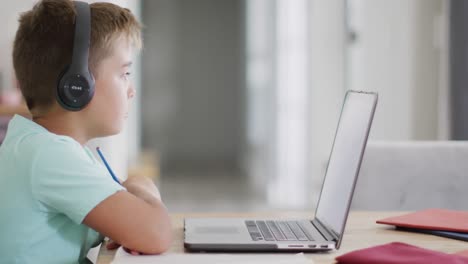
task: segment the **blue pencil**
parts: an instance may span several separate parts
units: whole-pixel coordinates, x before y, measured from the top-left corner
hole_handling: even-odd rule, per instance
[[[96,150],[103,162],[110,174],[114,181],[118,183],[118,184],[122,184],[120,182],[114,173],[106,160],[103,155],[99,147],[97,147]]]

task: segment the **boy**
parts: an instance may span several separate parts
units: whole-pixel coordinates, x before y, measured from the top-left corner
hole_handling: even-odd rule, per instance
[[[89,102],[80,110],[68,110],[57,99],[57,89],[61,74],[72,61],[73,42],[75,33],[76,3],[69,0],[42,0],[29,11],[21,15],[14,43],[13,62],[18,84],[32,116],[32,121],[17,115],[10,121],[6,137],[0,148],[0,263],[83,263],[90,248],[103,240],[101,234],[113,239],[112,245],[121,245],[130,250],[148,254],[162,253],[170,247],[172,239],[170,220],[157,188],[150,180],[144,177],[132,177],[120,185],[112,179],[109,173],[84,145],[89,139],[118,134],[127,115],[129,101],[136,93],[128,78],[133,50],[141,47],[140,26],[129,10],[109,3],[95,3],[87,6],[91,21],[89,55],[89,68],[95,79],[95,91]]]

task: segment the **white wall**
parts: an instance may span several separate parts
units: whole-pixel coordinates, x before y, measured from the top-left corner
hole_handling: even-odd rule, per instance
[[[243,103],[243,54],[242,50],[243,44],[241,1],[233,0],[206,0],[190,1],[160,0],[158,1],[144,1],[143,15],[146,26],[145,31],[146,47],[143,53],[143,84],[145,88],[143,102],[144,144],[161,152],[162,163],[181,162],[194,164],[213,163],[219,164],[226,163],[230,165],[236,162],[242,145]]]
[[[447,57],[448,59],[446,28],[446,6],[443,0],[426,1],[422,0],[401,1],[371,0],[350,0],[347,7],[344,1],[318,1],[311,1],[310,60],[310,141],[310,183],[305,185],[311,186],[310,197],[311,205],[316,203],[326,168],[344,94],[346,89],[374,91],[379,92],[379,101],[371,133],[370,140],[405,140],[446,139],[449,134],[447,124],[448,108]],[[356,30],[357,42],[349,42],[346,21],[348,19],[351,30]]]
[[[1,35],[0,36],[0,91],[10,89],[14,87],[14,74],[12,60],[12,50],[14,37],[18,26],[18,21],[20,13],[31,9],[33,5],[36,1],[30,0],[22,0],[18,1],[4,1],[0,10],[0,16],[3,21],[0,26]]]
[[[446,1],[440,0],[415,0],[409,1],[361,0],[349,1],[348,8],[343,1],[318,1],[309,1],[310,8],[309,23],[310,28],[309,97],[309,168],[310,176],[305,178],[302,183],[309,190],[308,205],[316,203],[325,171],[344,95],[346,89],[363,90],[379,92],[379,101],[370,139],[393,140],[414,140],[445,139],[448,135],[445,115],[448,116],[447,47]],[[348,45],[346,19],[349,19],[350,25],[357,33],[357,41]],[[283,175],[286,179],[291,175]]]
[[[349,46],[348,61],[348,88],[358,90],[370,90],[379,92],[380,96],[371,137],[374,139],[391,140],[445,139],[448,135],[446,120],[448,95],[444,92],[448,90],[447,77],[447,29],[444,20],[448,15],[444,5],[446,1],[440,0],[414,0],[410,1],[402,0],[389,1],[381,0],[349,0],[350,25],[357,35],[357,40]]]
[[[306,184],[309,189],[309,205],[315,206],[319,195],[329,156],[345,92],[345,69],[344,65],[345,53],[345,10],[344,1],[338,0],[330,0],[326,1],[316,0],[312,0],[310,8],[310,68],[309,67],[310,81],[309,110],[310,116],[310,142],[309,147],[310,155],[309,159],[310,163],[309,167],[310,175]]]
[[[245,128],[246,140],[246,146],[243,153],[243,166],[249,177],[249,183],[257,192],[266,195],[268,185],[270,181],[274,181],[276,173],[276,167],[274,166],[275,152],[275,123],[276,109],[275,105],[276,95],[275,71],[276,65],[276,13],[275,1],[265,0],[245,0],[245,27],[246,37],[245,41],[246,49],[246,111],[245,116],[246,124]]]
[[[272,206],[291,209],[314,206],[319,193],[338,117],[340,105],[343,99],[345,89],[344,84],[344,2],[339,0],[327,1],[288,1],[248,0],[247,5],[247,79],[248,123],[247,130],[249,147],[246,156],[250,167],[249,174],[253,185],[259,192],[268,188],[267,197]]]

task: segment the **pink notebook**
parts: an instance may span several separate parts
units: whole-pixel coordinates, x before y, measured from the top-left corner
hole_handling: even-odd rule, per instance
[[[402,227],[423,229],[432,230],[437,230],[459,232],[468,233],[468,212],[442,209],[428,209],[399,216],[382,219],[376,221],[377,223],[397,226]]]
[[[405,263],[418,264],[425,264],[429,263],[434,264],[468,264],[468,257],[462,256],[464,255],[451,254],[430,250],[403,243],[394,242],[392,243],[386,244],[349,252],[336,258],[336,261],[341,264],[401,264]]]

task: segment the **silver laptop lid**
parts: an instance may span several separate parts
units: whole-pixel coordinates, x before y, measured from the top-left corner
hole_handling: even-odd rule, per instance
[[[319,200],[315,214],[315,219],[319,221],[337,240],[336,249],[340,246],[354,190],[369,133],[373,118],[378,97],[376,93],[366,92],[348,91],[345,97],[328,164]]]

